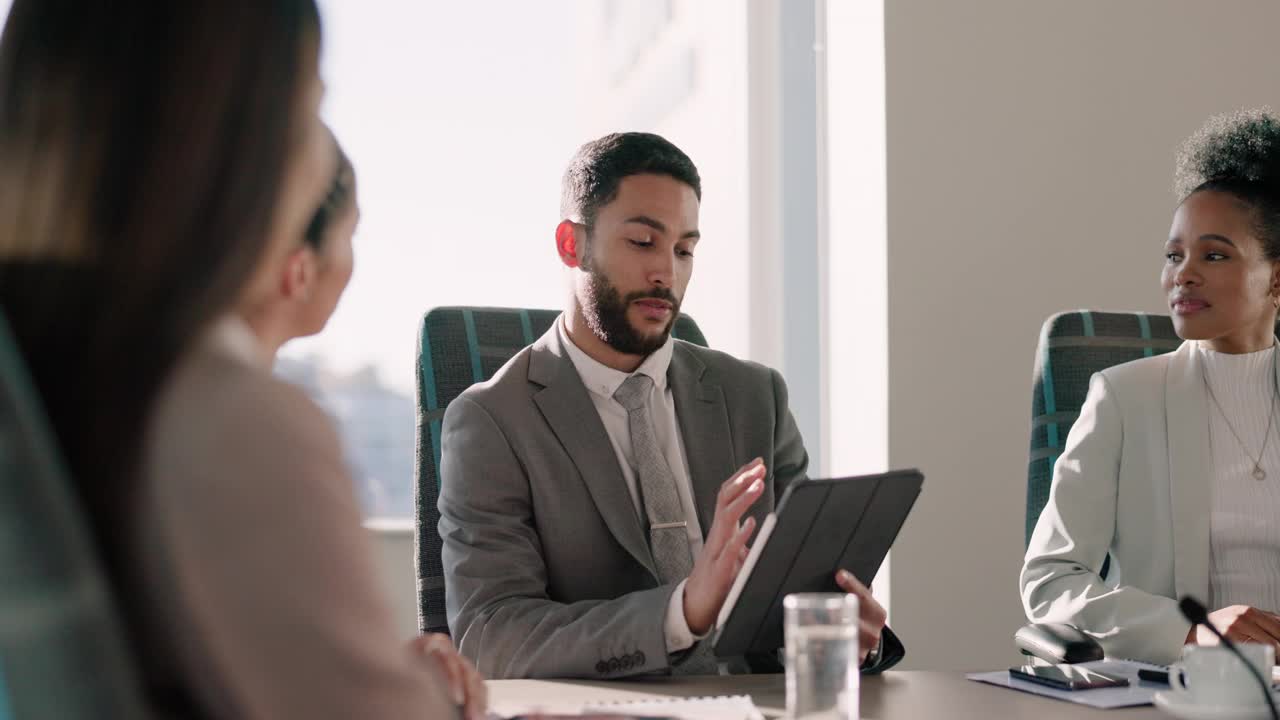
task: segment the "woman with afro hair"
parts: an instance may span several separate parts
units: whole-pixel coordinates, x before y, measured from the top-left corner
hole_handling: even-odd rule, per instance
[[[1031,622],[1069,622],[1098,640],[1108,655],[1166,664],[1178,659],[1183,645],[1217,642],[1206,629],[1193,627],[1178,610],[1178,598],[1188,594],[1207,604],[1210,621],[1231,640],[1280,645],[1280,407],[1275,329],[1280,298],[1280,119],[1267,109],[1216,116],[1187,141],[1176,159],[1175,190],[1178,201],[1168,239],[1161,245],[1161,283],[1177,334],[1185,341],[1175,352],[1134,361],[1094,374],[1078,420],[1055,467],[1050,497],[1031,538],[1020,577],[1022,604]]]

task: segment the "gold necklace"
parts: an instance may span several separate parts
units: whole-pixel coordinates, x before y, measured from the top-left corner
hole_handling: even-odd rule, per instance
[[[1259,482],[1264,481],[1267,475],[1265,470],[1261,467],[1261,461],[1265,455],[1265,450],[1269,441],[1275,410],[1276,398],[1280,393],[1280,387],[1276,387],[1274,379],[1277,371],[1275,350],[1273,350],[1273,368],[1272,372],[1273,388],[1272,401],[1269,411],[1267,428],[1262,447],[1257,458],[1255,459],[1231,423],[1227,415],[1216,398],[1207,377],[1205,358],[1201,358],[1202,379],[1210,398],[1220,414],[1221,414],[1229,429],[1249,459],[1253,460],[1254,464],[1252,475]]]

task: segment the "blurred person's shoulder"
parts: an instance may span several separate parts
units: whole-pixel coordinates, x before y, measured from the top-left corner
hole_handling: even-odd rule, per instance
[[[230,340],[223,326],[210,332],[179,362],[159,395],[153,411],[144,455],[148,473],[162,496],[172,493],[182,496],[184,487],[201,495],[205,489],[192,486],[208,483],[220,484],[224,493],[240,488],[251,494],[273,492],[267,485],[277,488],[317,482],[320,476],[346,477],[338,434],[330,417],[309,398],[303,390],[274,376],[265,360],[252,357],[250,348]]]

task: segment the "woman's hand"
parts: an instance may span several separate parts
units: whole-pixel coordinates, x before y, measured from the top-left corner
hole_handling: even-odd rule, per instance
[[[466,720],[484,720],[487,707],[487,689],[481,675],[469,661],[458,653],[447,634],[429,633],[417,637],[410,641],[410,651],[425,662],[432,663],[446,680],[452,701],[463,709]]]
[[[1228,639],[1237,643],[1245,642],[1269,644],[1276,648],[1277,657],[1280,657],[1280,616],[1247,605],[1234,605],[1208,613],[1209,622]],[[1187,644],[1210,645],[1218,644],[1218,639],[1206,628],[1198,625],[1192,627],[1188,634]]]

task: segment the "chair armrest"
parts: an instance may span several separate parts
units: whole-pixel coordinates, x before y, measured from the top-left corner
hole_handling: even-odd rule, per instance
[[[1021,652],[1054,663],[1077,663],[1104,659],[1104,651],[1097,641],[1073,625],[1062,623],[1026,624],[1015,633],[1015,642]]]

